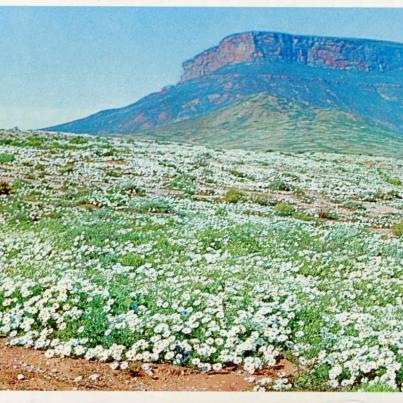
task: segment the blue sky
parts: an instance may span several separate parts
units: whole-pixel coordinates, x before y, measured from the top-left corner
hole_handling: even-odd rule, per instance
[[[165,85],[176,83],[181,73],[181,63],[204,49],[215,45],[225,36],[231,33],[252,30],[280,31],[292,33],[371,38],[403,42],[403,9],[371,9],[247,8],[16,8],[0,7],[0,129],[16,126],[23,128],[37,128],[78,118],[103,109],[122,106],[132,103],[151,92],[157,91]]]

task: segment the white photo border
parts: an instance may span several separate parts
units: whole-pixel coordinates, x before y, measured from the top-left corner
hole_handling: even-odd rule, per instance
[[[121,403],[158,403],[162,402],[171,403],[213,403],[217,402],[240,403],[340,403],[403,403],[403,393],[371,393],[351,392],[347,393],[333,392],[179,392],[101,392],[97,391],[81,392],[76,391],[68,392],[0,391],[0,403],[69,403],[73,401],[77,403],[110,403],[114,401]],[[118,7],[285,7],[307,7],[360,8],[403,8],[403,0],[251,0],[112,0],[0,0],[0,7],[7,6],[31,6]]]

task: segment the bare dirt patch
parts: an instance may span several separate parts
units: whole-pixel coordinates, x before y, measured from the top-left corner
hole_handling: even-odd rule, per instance
[[[107,160],[109,161],[104,161],[105,164],[113,166],[127,166],[129,165],[128,162],[127,162],[123,160]]]
[[[109,364],[81,359],[65,358],[46,358],[43,351],[36,350],[6,345],[6,339],[0,339],[0,390],[40,390],[44,391],[59,390],[157,391],[248,391],[252,389],[254,384],[248,381],[251,376],[243,371],[233,368],[209,374],[202,373],[193,369],[164,364],[152,364],[152,375],[147,375],[143,373],[134,374],[133,371],[112,370]],[[279,372],[283,372],[288,376],[296,375],[297,369],[290,361],[283,359],[274,367],[263,370],[252,377],[256,379],[269,376],[276,377]]]

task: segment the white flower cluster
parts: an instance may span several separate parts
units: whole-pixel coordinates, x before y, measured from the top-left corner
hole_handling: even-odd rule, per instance
[[[274,379],[270,377],[266,377],[255,380],[256,385],[253,390],[258,392],[275,391],[282,391],[291,389],[292,385],[287,377],[279,373],[279,376]]]

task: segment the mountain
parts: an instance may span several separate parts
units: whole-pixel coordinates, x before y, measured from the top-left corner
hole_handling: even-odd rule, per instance
[[[199,144],[225,148],[240,148],[253,150],[304,151],[324,151],[335,152],[347,150],[351,153],[357,153],[395,157],[401,157],[403,153],[403,136],[369,119],[363,118],[344,111],[313,108],[291,100],[262,93],[241,100],[231,105],[199,117],[178,122],[165,127],[136,133],[136,136],[149,137],[156,139]]]
[[[102,111],[82,119],[47,128],[43,130],[97,134],[117,133],[125,134],[165,127],[181,121],[195,118],[234,104],[243,99],[262,93],[287,99],[310,108],[344,112],[363,119],[371,120],[370,126],[393,131],[403,134],[403,44],[375,40],[305,36],[268,32],[247,32],[227,36],[216,46],[208,49],[183,63],[183,73],[177,85],[164,87],[161,91],[149,95],[126,107]]]

